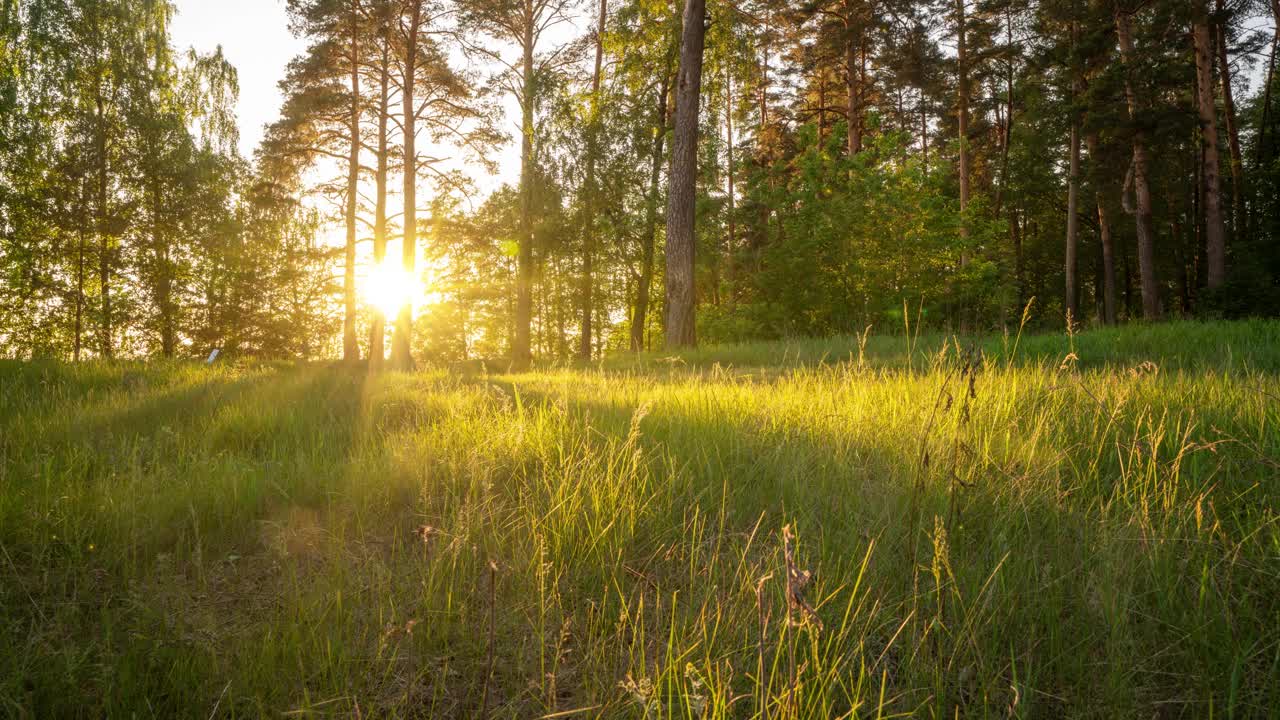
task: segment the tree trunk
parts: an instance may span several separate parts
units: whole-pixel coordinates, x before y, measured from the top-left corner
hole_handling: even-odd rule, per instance
[[[929,172],[929,151],[928,128],[928,111],[925,92],[921,88],[920,95],[921,138],[922,148],[922,169],[927,176]]]
[[[1264,92],[1262,104],[1262,120],[1258,130],[1258,139],[1255,145],[1255,165],[1261,167],[1265,159],[1270,159],[1268,135],[1271,124],[1270,120],[1272,88],[1275,72],[1277,50],[1280,49],[1280,0],[1273,0],[1273,23],[1275,27],[1271,52],[1268,64],[1268,68],[1264,82]]]
[[[993,203],[993,215],[998,219],[1001,215],[1009,174],[1009,164],[1014,114],[1015,96],[1014,98],[1015,68],[1013,59],[1011,55],[1006,65],[1006,104],[1005,115],[1002,131],[1000,154],[1000,184],[997,186]],[[1006,41],[1009,46],[1013,47],[1012,14],[1012,6],[1006,6]]]
[[[647,207],[646,225],[641,237],[642,247],[642,266],[637,286],[631,326],[631,351],[639,353],[645,348],[645,335],[648,319],[648,311],[653,277],[656,237],[658,230],[658,208],[665,141],[668,124],[668,98],[670,90],[670,68],[664,72],[658,92],[658,103],[651,157],[651,171]]]
[[[1172,245],[1175,260],[1179,269],[1178,276],[1179,300],[1179,311],[1184,317],[1190,313],[1192,305],[1191,295],[1192,279],[1195,273],[1194,267],[1189,268],[1183,241],[1181,224],[1175,217],[1170,223]],[[1192,242],[1192,252],[1197,254],[1197,243]]]
[[[761,132],[757,132],[758,142],[762,142],[764,136],[763,129],[768,125],[768,105],[770,48],[772,27],[772,8],[768,15],[762,40],[762,53],[761,76],[759,99],[759,128]]]
[[[826,115],[827,101],[827,76],[825,72],[819,72],[818,81],[818,103],[817,108],[819,148],[824,148],[827,131],[827,119]],[[730,75],[730,71],[726,63],[726,80]]]
[[[148,193],[150,200],[151,240],[155,255],[156,273],[156,305],[160,315],[161,353],[164,358],[171,359],[175,356],[177,340],[175,310],[172,298],[173,272],[171,265],[171,256],[161,232],[160,219],[162,205],[161,190],[158,182],[153,178],[149,183]]]
[[[962,217],[967,209],[970,198],[970,163],[968,141],[970,91],[967,38],[966,0],[956,0],[957,20],[958,107],[959,164],[959,200]],[[960,228],[961,237],[967,239],[969,235],[967,223],[962,220]],[[961,266],[967,265],[967,248],[961,253]]]
[[[387,205],[389,164],[390,74],[390,40],[384,28],[379,69],[378,144],[377,157],[374,246],[374,267],[382,267],[386,261],[388,233]],[[385,330],[386,320],[384,308],[374,307],[370,333],[369,356],[369,370],[375,373],[381,371],[385,362]]]
[[[533,303],[532,291],[534,267],[532,210],[534,171],[533,163],[534,85],[534,48],[532,0],[524,0],[525,19],[522,42],[523,53],[521,110],[522,114],[521,176],[520,189],[519,245],[517,260],[515,331],[512,352],[512,366],[515,371],[527,370],[532,365],[531,334]]]
[[[600,0],[599,13],[599,23],[595,40],[595,63],[593,75],[584,188],[586,192],[586,208],[587,222],[584,231],[581,324],[578,354],[579,361],[591,361],[593,354],[593,331],[594,283],[593,270],[598,192],[596,174],[597,156],[599,152],[600,113],[600,92],[603,57],[603,36],[605,32],[607,15],[607,0]]]
[[[1133,73],[1135,51],[1132,36],[1129,16],[1123,10],[1116,10],[1115,20],[1122,61],[1124,66],[1126,95],[1130,120],[1134,125],[1132,143],[1133,150],[1132,169],[1132,179],[1135,196],[1134,214],[1137,234],[1139,272],[1141,283],[1144,317],[1151,321],[1161,318],[1159,290],[1155,266],[1153,238],[1151,225],[1152,203],[1148,180],[1148,160],[1145,131],[1141,127],[1141,113]]]
[[[695,318],[696,294],[694,271],[695,267],[695,246],[697,155],[701,83],[705,33],[705,0],[686,0],[683,18],[681,54],[678,79],[667,219],[666,346],[668,350],[697,346]]]
[[[85,300],[84,288],[85,278],[85,265],[86,229],[88,222],[88,197],[87,180],[81,177],[78,210],[79,219],[77,231],[77,261],[76,284],[76,297],[74,327],[74,343],[73,358],[76,363],[80,362],[82,353],[83,318]]]
[[[845,9],[845,20],[846,40],[845,53],[847,98],[848,154],[851,158],[862,150],[860,94],[858,67],[858,34],[855,30],[855,9],[853,0],[846,0]]]
[[[417,173],[415,88],[419,58],[419,34],[421,27],[421,4],[414,0],[409,23],[405,30],[405,50],[402,89],[403,111],[403,149],[404,153],[403,190],[403,235],[402,258],[403,270],[410,278],[416,275],[416,245],[417,223],[416,190]],[[392,366],[399,370],[411,370],[414,363],[412,356],[413,310],[413,298],[407,298],[400,308],[392,344]]]
[[[1232,86],[1225,18],[1217,24],[1217,49],[1224,106],[1224,115],[1227,133],[1232,181],[1232,205],[1233,209],[1232,226],[1237,239],[1248,235],[1249,224],[1245,202],[1246,190],[1237,116]],[[1223,0],[1218,0],[1217,4],[1219,16],[1224,14]]]
[[[1086,144],[1093,169],[1095,189],[1095,200],[1099,227],[1102,261],[1103,320],[1106,325],[1115,324],[1117,320],[1116,307],[1116,274],[1113,239],[1101,185],[1101,174],[1099,167],[1101,160],[1099,141],[1097,132],[1089,132],[1086,137]]]
[[[1068,325],[1073,325],[1079,321],[1077,276],[1078,260],[1078,227],[1079,223],[1078,210],[1080,151],[1080,134],[1078,121],[1073,121],[1070,131],[1068,191],[1065,257],[1066,261],[1065,274],[1065,307]]]
[[[1211,289],[1220,288],[1225,281],[1226,271],[1225,248],[1225,224],[1222,211],[1220,169],[1213,75],[1213,58],[1207,12],[1199,8],[1194,21],[1193,32],[1196,62],[1198,107],[1203,147],[1203,168],[1206,192],[1204,209],[1206,226],[1207,286]]]
[[[1079,194],[1080,157],[1081,153],[1080,120],[1078,112],[1072,107],[1069,146],[1069,160],[1068,191],[1065,256],[1065,290],[1064,305],[1067,323],[1070,328],[1080,321],[1079,307],[1078,268]],[[1072,102],[1077,102],[1083,93],[1082,82],[1075,59],[1078,30],[1074,21],[1071,27],[1071,58],[1069,62],[1072,79]]]
[[[736,258],[735,253],[737,244],[736,237],[736,200],[735,177],[736,171],[734,153],[733,98],[732,71],[726,66],[726,116],[727,150],[728,212],[727,225],[728,233],[726,253],[727,302],[732,309],[736,299]],[[821,101],[825,108],[825,100]]]
[[[1010,227],[1011,239],[1013,244],[1015,264],[1015,283],[1019,313],[1025,309],[1027,300],[1026,295],[1024,257],[1021,221],[1019,209],[1015,206],[1010,211]]]
[[[108,230],[108,180],[109,170],[106,107],[103,85],[103,70],[100,65],[96,70],[97,74],[94,87],[96,164],[97,176],[95,219],[95,231],[98,237],[98,269],[102,309],[100,325],[99,350],[103,359],[110,359],[113,355],[111,290],[111,251]],[[103,42],[99,16],[94,12],[93,17],[94,57],[98,63],[106,63],[102,57]]]
[[[344,362],[353,363],[359,361],[359,346],[356,334],[356,281],[355,272],[356,254],[358,193],[360,170],[360,113],[359,51],[359,0],[352,0],[350,14],[350,82],[351,102],[349,122],[350,144],[347,189],[346,216],[346,238],[344,262],[344,299],[343,354]]]

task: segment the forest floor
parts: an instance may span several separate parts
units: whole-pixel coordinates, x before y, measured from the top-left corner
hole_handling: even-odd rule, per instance
[[[941,336],[852,338],[706,349],[677,358],[653,356],[519,375],[431,372],[379,376],[328,365],[0,364],[0,717],[834,718],[838,717],[1201,718],[1278,717],[1280,696],[1280,322],[1144,325],[1078,334],[984,339],[975,346]]]

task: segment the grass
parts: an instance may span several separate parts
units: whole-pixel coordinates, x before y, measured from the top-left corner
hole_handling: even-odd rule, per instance
[[[939,336],[866,338],[706,349],[685,356],[614,359],[590,370],[554,369],[516,376],[430,372],[377,376],[330,366],[0,365],[0,717],[883,718],[1280,717],[1280,322],[1163,325],[1062,336],[987,339],[975,346]]]

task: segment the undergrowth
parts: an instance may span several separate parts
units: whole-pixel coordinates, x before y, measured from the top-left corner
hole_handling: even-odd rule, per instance
[[[431,372],[377,376],[332,366],[197,367],[179,364],[0,365],[0,717],[462,717],[501,718],[1276,717],[1280,706],[1280,430],[1278,323],[1150,326],[1056,337],[963,339],[912,335],[730,347],[519,375]]]

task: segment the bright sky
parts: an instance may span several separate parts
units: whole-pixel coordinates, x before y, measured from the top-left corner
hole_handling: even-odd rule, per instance
[[[174,0],[178,12],[171,29],[175,46],[181,49],[193,47],[202,52],[211,52],[221,43],[225,55],[238,70],[240,86],[238,113],[240,129],[240,151],[249,159],[262,139],[264,126],[278,119],[282,98],[277,84],[283,79],[290,60],[306,50],[306,44],[290,34],[284,0]],[[518,145],[510,142],[498,157],[500,172],[496,178],[479,171],[474,176],[482,196],[505,181],[514,182],[518,177]],[[517,128],[507,127],[513,136]]]
[[[250,158],[263,136],[263,127],[277,119],[282,100],[277,85],[284,76],[289,61],[305,49],[305,43],[293,37],[289,31],[284,0],[175,0],[178,12],[172,27],[173,41],[178,48],[194,47],[201,52],[212,52],[220,43],[227,58],[239,71],[240,93],[239,108],[240,148],[243,155]]]

